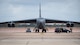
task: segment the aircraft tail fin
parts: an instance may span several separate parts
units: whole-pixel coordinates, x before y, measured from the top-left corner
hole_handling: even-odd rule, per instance
[[[41,4],[39,4],[39,18],[41,18]]]

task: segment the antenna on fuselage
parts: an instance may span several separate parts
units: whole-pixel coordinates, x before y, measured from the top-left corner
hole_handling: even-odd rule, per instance
[[[41,3],[39,3],[39,18],[41,18]]]

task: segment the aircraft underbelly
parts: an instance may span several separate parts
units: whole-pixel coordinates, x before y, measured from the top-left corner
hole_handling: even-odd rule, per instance
[[[43,29],[44,27],[44,26],[41,22],[38,26],[39,29]]]

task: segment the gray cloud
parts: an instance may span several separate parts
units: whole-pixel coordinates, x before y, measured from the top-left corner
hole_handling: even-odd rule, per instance
[[[80,1],[78,0],[0,0],[0,22],[10,21],[17,20],[21,20],[33,18],[38,18],[38,12],[39,14],[38,10],[38,6],[40,5],[38,5],[41,1],[42,7],[42,17],[46,18],[57,19],[63,20],[76,21],[80,22],[80,8],[79,4],[80,6]]]

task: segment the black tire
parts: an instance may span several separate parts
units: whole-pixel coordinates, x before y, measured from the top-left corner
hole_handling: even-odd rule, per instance
[[[35,30],[35,32],[39,32],[39,30]]]
[[[39,30],[36,31],[39,32]]]
[[[70,33],[70,31],[65,32],[68,33]]]
[[[46,34],[46,29],[45,32]]]
[[[44,31],[46,34],[46,30],[42,30],[42,34]]]
[[[42,29],[42,34],[44,32]]]

